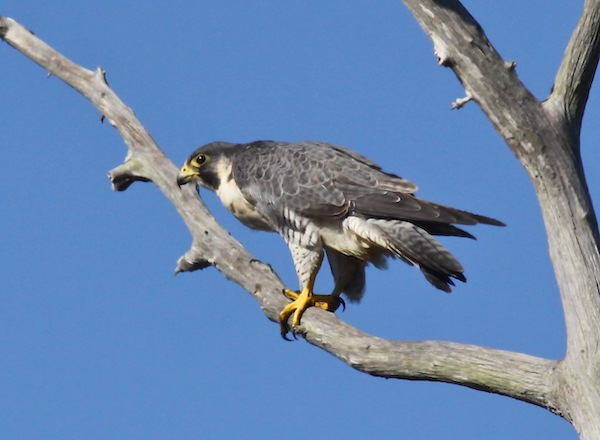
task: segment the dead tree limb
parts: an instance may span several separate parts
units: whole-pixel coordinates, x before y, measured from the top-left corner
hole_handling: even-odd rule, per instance
[[[556,77],[553,91],[546,101],[538,101],[519,80],[513,64],[505,62],[487,39],[482,29],[457,0],[403,0],[433,42],[441,64],[452,68],[471,98],[477,102],[526,170],[532,181],[541,207],[547,233],[550,253],[562,299],[567,329],[567,356],[560,366],[561,374],[556,395],[565,411],[565,417],[570,420],[583,438],[600,438],[600,315],[600,259],[597,222],[584,174],[580,152],[580,137],[581,123],[600,54],[600,0],[588,0],[568,46]]]

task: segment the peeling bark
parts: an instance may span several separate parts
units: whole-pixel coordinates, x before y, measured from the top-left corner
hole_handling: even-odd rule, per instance
[[[587,1],[558,73],[552,93],[545,102],[538,101],[518,79],[514,62],[503,60],[487,39],[482,29],[457,0],[403,0],[432,41],[439,64],[451,68],[465,87],[466,97],[455,101],[452,106],[458,109],[472,100],[479,105],[527,171],[537,192],[547,230],[551,256],[564,305],[568,334],[567,358],[559,361],[471,345],[436,341],[391,341],[369,335],[341,321],[334,315],[315,308],[307,311],[297,332],[310,343],[323,349],[359,371],[387,378],[441,381],[508,396],[546,408],[570,421],[584,439],[600,438],[600,255],[598,251],[598,229],[579,154],[581,122],[600,53],[600,0]],[[178,260],[176,272],[197,270],[212,265],[251,294],[269,319],[277,321],[279,311],[288,301],[282,294],[283,285],[270,266],[259,261],[249,253],[216,222],[192,188],[179,188],[175,181],[177,169],[162,152],[133,113],[108,86],[103,70],[91,71],[80,67],[57,52],[12,19],[0,17],[0,38],[84,95],[121,134],[127,146],[126,161],[108,173],[114,190],[121,191],[136,181],[153,181],[173,204],[185,222],[192,236],[192,247]]]

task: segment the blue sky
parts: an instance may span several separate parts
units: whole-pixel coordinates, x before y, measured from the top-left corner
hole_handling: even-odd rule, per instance
[[[2,208],[0,219],[0,295],[0,437],[4,439],[160,439],[243,438],[571,439],[578,438],[567,422],[541,409],[506,398],[444,384],[377,379],[361,374],[302,341],[285,343],[248,294],[212,269],[173,276],[176,259],[189,248],[190,236],[175,211],[154,185],[137,183],[121,194],[112,192],[105,173],[121,163],[127,151],[121,139],[84,98],[3,43],[0,47],[0,177]],[[351,147],[419,185],[421,197],[502,219],[507,228],[472,227],[478,241],[450,238],[442,240],[464,264],[469,281],[448,296],[433,289],[416,270],[396,261],[387,271],[369,270],[367,295],[360,305],[350,305],[341,317],[356,326],[381,337],[408,340],[435,339],[471,343],[558,359],[565,352],[565,329],[536,197],[523,170],[474,103],[452,112],[451,102],[465,93],[451,71],[437,66],[431,44],[400,1],[176,1],[166,2],[69,0],[52,2],[3,0],[0,14],[15,18],[69,58],[88,68],[104,67],[110,85],[133,110],[169,157],[179,165],[196,146],[216,140],[243,142],[259,139],[328,141]],[[539,99],[546,96],[583,3],[570,0],[511,2],[464,2],[501,54],[516,62],[520,77]],[[278,236],[246,230],[222,208],[212,194],[202,194],[219,220],[260,259],[271,264],[291,287],[297,283],[288,250]],[[600,191],[597,120],[600,113],[597,89],[593,88],[584,124],[583,147],[591,194],[596,200]],[[317,286],[326,292],[332,283],[324,270]]]

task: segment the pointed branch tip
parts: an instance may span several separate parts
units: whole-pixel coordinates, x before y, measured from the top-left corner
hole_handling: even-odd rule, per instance
[[[122,164],[107,173],[107,175],[112,184],[112,189],[115,191],[123,191],[136,181],[148,182],[152,180],[142,174],[143,168],[135,159],[129,158]]]
[[[507,70],[511,72],[515,70],[517,65],[517,62],[513,60],[509,61],[505,61],[504,64],[504,65]]]
[[[460,109],[473,99],[472,95],[471,94],[467,92],[466,96],[465,97],[456,99],[452,104],[452,110],[456,109],[456,110]]]
[[[212,263],[206,260],[202,259],[195,259],[190,262],[185,254],[177,260],[177,265],[175,271],[175,275],[176,275],[182,272],[190,272],[203,269],[207,267],[212,265]]]
[[[109,86],[107,79],[106,71],[103,68],[99,67],[94,71],[94,75],[97,79],[98,78],[107,86]]]

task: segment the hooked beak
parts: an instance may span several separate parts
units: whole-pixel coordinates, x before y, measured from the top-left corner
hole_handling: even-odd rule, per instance
[[[180,187],[192,181],[197,175],[195,171],[189,167],[185,165],[180,169],[180,170],[177,176],[177,183],[179,187]]]

